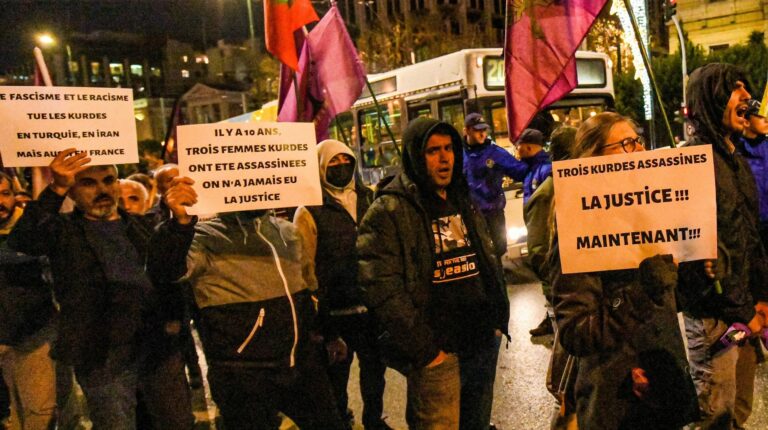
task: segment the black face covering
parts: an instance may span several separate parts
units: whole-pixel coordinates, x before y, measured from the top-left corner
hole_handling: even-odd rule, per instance
[[[352,179],[354,172],[354,163],[346,163],[344,164],[339,164],[332,166],[328,166],[326,170],[326,179],[329,184],[339,188],[343,188],[349,184]]]

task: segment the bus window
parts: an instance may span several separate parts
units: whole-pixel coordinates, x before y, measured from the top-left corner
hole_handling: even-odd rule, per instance
[[[506,148],[510,148],[509,134],[506,115],[505,104],[503,100],[498,100],[490,103],[483,109],[485,118],[490,118],[491,128],[491,136],[499,146]]]
[[[604,111],[606,107],[605,104],[591,104],[589,105],[566,107],[557,107],[549,109],[548,110],[552,115],[555,122],[555,128],[561,125],[566,125],[578,128],[586,119]]]
[[[422,104],[424,105],[408,106],[408,116],[409,122],[417,118],[431,118],[433,117],[431,108],[431,104]]]
[[[463,104],[461,99],[454,100],[451,100],[439,103],[439,116],[442,121],[449,123],[455,127],[461,134],[464,126],[464,113]]]
[[[385,127],[384,120],[388,124],[396,142],[399,144],[402,132],[401,127],[401,116],[400,105],[398,101],[391,101],[386,103],[386,109],[381,118],[375,106],[359,112],[360,137],[360,149],[362,156],[362,166],[386,168],[400,165],[400,158],[394,144]]]
[[[356,148],[357,140],[353,132],[354,128],[353,119],[351,112],[344,112],[338,115],[337,115],[335,120],[331,122],[329,129],[329,138],[343,142],[352,148]]]

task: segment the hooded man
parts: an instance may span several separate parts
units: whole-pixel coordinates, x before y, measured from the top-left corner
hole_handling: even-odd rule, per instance
[[[330,364],[328,372],[334,389],[339,412],[351,422],[352,416],[348,408],[347,385],[354,351],[357,353],[360,364],[360,387],[364,405],[363,424],[366,429],[390,429],[382,419],[385,367],[371,342],[369,316],[360,296],[357,280],[357,255],[355,247],[358,224],[365,214],[373,198],[373,193],[367,188],[358,183],[355,177],[356,159],[352,151],[344,144],[336,140],[325,140],[317,146],[318,163],[323,193],[323,206],[299,207],[293,220],[303,239],[304,248],[318,281],[319,314],[325,337],[331,339],[340,335],[349,348],[346,358],[336,356],[336,362]]]
[[[748,108],[745,114],[745,118],[747,122],[738,146],[739,151],[746,159],[755,177],[758,193],[761,237],[765,248],[768,243],[768,136],[768,118],[759,114],[761,103],[756,98],[748,101]]]
[[[468,184],[471,197],[476,206],[480,209],[491,232],[496,254],[502,256],[507,250],[507,233],[504,209],[506,205],[506,200],[502,187],[503,180],[505,176],[519,182],[524,180],[528,172],[528,166],[523,162],[517,159],[504,149],[496,145],[488,135],[489,126],[480,113],[471,113],[466,116],[464,129],[465,139],[463,169]]]
[[[765,251],[760,240],[757,190],[754,178],[745,159],[736,152],[736,145],[744,127],[743,115],[748,110],[749,86],[746,74],[736,66],[716,63],[697,68],[691,75],[687,89],[690,117],[695,130],[689,145],[712,145],[716,187],[718,259],[680,263],[679,298],[684,317],[692,374],[698,393],[704,428],[715,422],[725,422],[728,428],[742,428],[750,413],[755,372],[755,350],[749,342],[713,355],[711,349],[734,323],[746,324],[754,334],[764,328],[768,309],[768,282]]]
[[[460,135],[450,124],[420,117],[409,124],[403,135],[403,161],[404,171],[382,186],[361,224],[358,237],[359,277],[364,301],[376,324],[377,339],[387,364],[407,376],[408,385],[406,418],[410,428],[489,429],[499,337],[508,332],[509,304],[501,269],[485,223],[468,197],[467,186],[462,173],[462,144]]]

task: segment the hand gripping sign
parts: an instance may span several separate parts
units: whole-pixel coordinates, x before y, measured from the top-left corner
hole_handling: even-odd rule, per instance
[[[5,167],[20,167],[47,166],[61,150],[73,147],[87,152],[94,165],[138,163],[137,143],[132,94],[131,89],[60,87],[33,87],[5,86],[0,88],[0,153]]]
[[[553,173],[558,240],[563,273],[574,273],[637,268],[642,260],[657,254],[671,254],[679,261],[717,258],[716,208],[714,170],[711,146],[696,146],[562,161],[553,163]]]
[[[281,123],[260,122],[256,123],[222,123],[178,126],[178,155],[180,176],[189,176],[195,181],[194,188],[198,196],[198,203],[189,209],[189,214],[210,214],[224,212],[278,208],[322,204],[314,127],[312,123]]]

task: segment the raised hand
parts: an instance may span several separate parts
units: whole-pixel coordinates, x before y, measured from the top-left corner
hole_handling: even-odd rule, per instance
[[[53,182],[50,186],[53,191],[61,196],[65,195],[68,191],[75,183],[75,179],[76,175],[89,167],[87,164],[91,162],[91,158],[88,157],[86,152],[74,153],[78,151],[74,148],[69,148],[60,152],[53,160],[49,166],[52,172],[53,178]]]
[[[193,218],[186,212],[186,207],[192,206],[197,203],[197,195],[192,186],[194,182],[191,178],[179,176],[172,179],[170,188],[166,192],[163,197],[174,217],[179,224],[188,224]]]

